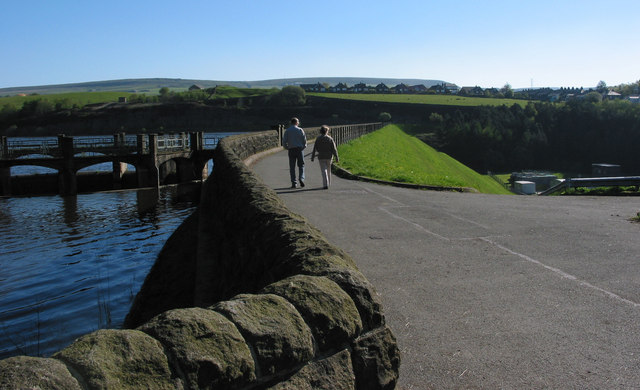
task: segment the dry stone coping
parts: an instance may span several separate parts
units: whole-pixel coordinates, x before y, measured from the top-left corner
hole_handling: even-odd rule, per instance
[[[289,390],[293,389],[300,390],[351,390],[355,389],[355,376],[353,372],[352,363],[349,352],[345,349],[336,354],[325,359],[314,362],[304,367],[285,381],[279,383],[266,390]]]
[[[76,390],[83,390],[78,382],[71,374],[64,363],[56,359],[48,358],[40,358],[25,356],[15,356],[0,361],[0,389],[32,389],[51,390],[55,389]]]
[[[303,364],[311,360],[314,355],[314,346],[312,334],[310,329],[293,305],[281,297],[271,294],[254,295],[250,294],[241,294],[229,300],[215,304],[211,308],[228,317],[237,326],[255,355],[257,365],[256,370],[258,375],[267,377]]]
[[[202,308],[173,309],[158,315],[138,329],[157,339],[164,345],[172,364],[180,374],[189,388],[199,389],[214,388],[228,388],[256,380],[254,360],[244,339],[233,323],[217,312]]]
[[[320,352],[349,344],[362,330],[362,323],[357,309],[352,299],[334,282],[324,277],[297,275],[272,284],[266,287],[262,292],[275,294],[283,297],[295,306],[311,329]]]
[[[175,389],[178,383],[176,378],[172,375],[167,357],[160,342],[138,330],[119,330],[110,329],[96,331],[79,338],[68,347],[56,353],[51,357],[63,361],[83,385],[90,388],[107,388],[130,389],[146,388],[163,389]]]

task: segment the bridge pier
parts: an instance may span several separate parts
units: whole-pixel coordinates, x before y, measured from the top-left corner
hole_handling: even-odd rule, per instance
[[[73,139],[72,137],[68,137],[62,134],[58,136],[58,143],[62,153],[63,159],[63,168],[59,170],[58,180],[59,188],[59,193],[61,196],[72,195],[77,195],[77,182],[76,171],[74,165],[74,150]]]
[[[122,178],[127,169],[127,164],[117,161],[113,161],[113,182],[113,189],[122,189]],[[125,133],[118,133],[114,135],[114,146],[117,148],[126,146]]]
[[[145,151],[139,149],[144,149],[143,135],[138,135],[138,153],[141,157],[141,164],[135,168],[136,170],[138,182],[138,187],[152,187],[159,188],[160,184],[159,175],[159,171],[157,163],[157,134],[148,134],[148,153],[144,153]]]

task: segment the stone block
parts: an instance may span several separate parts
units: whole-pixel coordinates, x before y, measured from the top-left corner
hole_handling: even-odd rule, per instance
[[[373,285],[367,280],[361,272],[356,269],[349,267],[329,267],[319,272],[318,274],[325,276],[336,283],[351,297],[359,311],[363,325],[363,330],[367,332],[385,325],[385,320],[381,303]]]
[[[350,355],[347,350],[343,350],[328,358],[310,363],[289,378],[267,389],[268,390],[288,390],[292,389],[301,390],[353,390],[355,387],[355,380]]]
[[[142,326],[138,329],[152,336],[163,344],[173,364],[178,366],[188,388],[199,389],[237,388],[255,380],[255,364],[248,346],[240,333],[233,323],[217,312],[203,308],[174,309],[161,314]]]
[[[311,331],[294,306],[283,298],[273,294],[257,295],[242,294],[235,297],[231,300],[218,303],[211,308],[221,313],[231,320],[238,328],[243,336],[254,352],[257,362],[257,376],[263,376],[273,375],[279,372],[288,370],[311,360],[314,355],[313,339]]]
[[[53,390],[55,389],[78,390],[82,389],[77,380],[73,377],[64,364],[59,360],[48,358],[40,358],[24,356],[18,356],[0,360],[0,388],[9,390],[28,389]]]
[[[356,389],[361,390],[393,390],[397,382],[400,363],[400,353],[394,336],[388,327],[384,327],[371,332],[358,338],[354,343],[351,356],[353,361],[354,371],[356,378]]]
[[[362,331],[362,323],[357,309],[351,298],[334,282],[324,277],[298,275],[267,286],[262,292],[275,294],[285,298],[296,307],[311,330],[320,351],[324,351],[348,345]]]
[[[75,373],[80,377],[79,381],[84,381],[83,385],[92,389],[138,389],[142,388],[165,389],[174,389],[182,387],[180,382],[172,375],[167,358],[160,343],[143,332],[135,330],[100,330],[86,335],[76,340],[68,347],[54,354],[53,358],[61,360]]]

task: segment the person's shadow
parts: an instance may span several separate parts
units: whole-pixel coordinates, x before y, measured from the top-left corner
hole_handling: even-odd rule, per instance
[[[284,187],[282,188],[274,188],[274,191],[278,194],[284,194],[300,192],[312,191],[325,190],[321,187],[311,188],[304,187],[306,188],[296,188]]]

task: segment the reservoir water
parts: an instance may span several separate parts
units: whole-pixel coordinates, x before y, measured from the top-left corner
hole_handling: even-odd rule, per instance
[[[166,240],[173,232],[197,207],[200,186],[196,184],[147,189],[95,193],[64,197],[56,196],[20,197],[0,198],[0,359],[18,355],[48,356],[68,345],[79,336],[99,329],[121,327],[133,300]]]
[[[197,197],[179,193],[184,187],[166,187],[159,190],[138,190],[85,194],[67,197],[51,196],[0,199],[0,358],[18,355],[47,356],[69,344],[77,337],[101,328],[117,328],[121,326],[133,300],[166,240],[179,225],[196,207]]]

